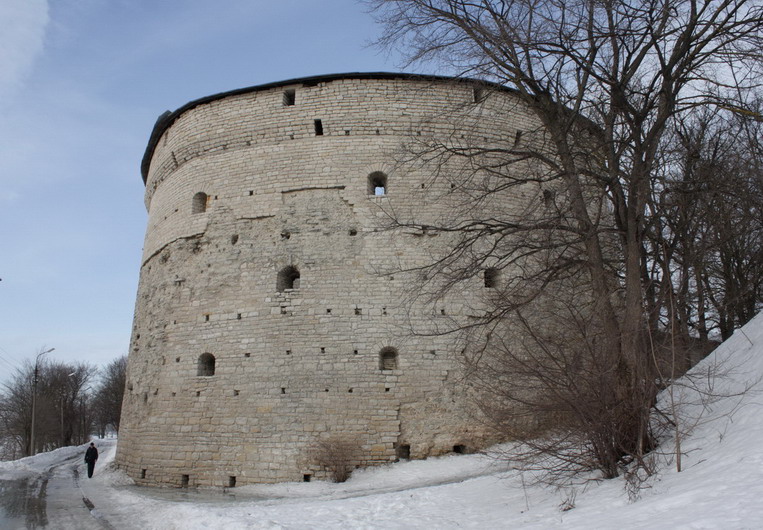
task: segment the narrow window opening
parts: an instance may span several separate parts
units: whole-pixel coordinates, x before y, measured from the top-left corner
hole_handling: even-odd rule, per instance
[[[208,198],[207,194],[202,192],[198,192],[193,196],[192,203],[192,214],[197,214],[204,213],[207,209]]]
[[[310,482],[311,480],[311,474],[304,474],[303,477],[303,482]]]
[[[320,349],[321,353],[325,353],[325,347],[321,347]]]
[[[146,477],[146,469],[141,469],[140,479],[145,479]]]
[[[197,367],[197,376],[213,376],[215,373],[215,356],[209,353],[204,353],[199,357]]]
[[[514,146],[515,148],[519,146],[522,138],[523,133],[521,130],[517,130],[515,134],[514,142]]]
[[[380,369],[384,371],[388,371],[397,369],[397,362],[398,354],[397,350],[391,347],[385,347],[380,351],[379,358],[379,363]]]
[[[315,136],[319,136],[323,135],[323,129],[322,122],[319,118],[314,120],[314,124]]]
[[[293,266],[286,266],[278,273],[277,282],[277,291],[282,292],[288,289],[299,289],[300,274],[297,268]]]
[[[479,103],[483,101],[485,97],[484,90],[480,87],[477,87],[473,88],[473,95],[472,93],[474,103]]]
[[[493,288],[497,287],[499,278],[499,270],[495,268],[489,268],[484,271],[484,286],[487,288]]]
[[[283,93],[283,106],[294,106],[296,101],[296,89],[285,89]]]
[[[190,476],[186,474],[182,474],[184,475],[181,475],[181,487],[186,488],[189,486],[190,478]]]
[[[254,192],[253,194],[253,190],[249,190],[249,196],[253,196]]]
[[[368,195],[382,196],[387,193],[387,175],[382,172],[372,172],[368,177]]]
[[[353,350],[353,354],[356,355],[358,355],[358,350]]]
[[[228,485],[229,488],[234,488],[236,485],[236,476],[229,476]]]
[[[237,320],[241,320],[242,319],[242,315],[243,314],[239,313],[237,315]]]
[[[281,394],[285,394],[286,393],[286,389],[285,387],[281,387]]]

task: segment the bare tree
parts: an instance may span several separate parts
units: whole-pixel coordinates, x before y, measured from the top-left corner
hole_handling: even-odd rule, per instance
[[[94,406],[96,413],[96,422],[100,436],[105,436],[106,431],[110,426],[115,432],[119,431],[122,404],[126,381],[127,355],[118,358],[108,364],[103,370],[100,383],[95,393]]]
[[[459,75],[477,76],[512,90],[540,123],[524,142],[518,135],[488,147],[451,137],[412,142],[401,164],[429,165],[433,176],[455,180],[454,192],[466,195],[451,219],[435,224],[390,211],[396,225],[446,233],[452,238],[451,251],[424,267],[430,296],[445,296],[489,268],[504,272],[505,282],[479,319],[439,332],[468,331],[466,353],[472,375],[508,405],[483,409],[507,430],[533,417],[556,432],[550,439],[570,442],[537,446],[538,454],[552,454],[576,468],[589,466],[615,477],[625,461],[641,462],[655,442],[649,428],[652,410],[660,384],[652,337],[667,331],[660,318],[674,289],[661,290],[655,281],[655,252],[649,252],[649,232],[664,234],[666,209],[653,208],[665,184],[664,162],[669,159],[669,136],[677,119],[708,104],[735,112],[743,111],[760,71],[759,51],[763,40],[763,7],[752,1],[710,1],[646,0],[631,2],[488,0],[368,0],[387,30],[379,44],[402,49],[412,61],[435,60]],[[521,211],[486,207],[492,197],[513,189],[524,196],[529,185],[535,183],[538,197]],[[576,294],[562,295],[557,308],[549,292]],[[518,389],[517,368],[528,374]],[[665,246],[660,241],[652,247],[664,257]],[[536,430],[529,429],[523,439],[530,441]],[[661,265],[669,272],[672,260]]]
[[[38,364],[38,379],[36,391],[35,438],[35,453],[77,443],[82,443],[90,431],[90,427],[86,420],[89,409],[86,407],[88,386],[97,372],[96,368],[84,363],[70,364],[43,360]],[[32,364],[28,363],[18,370],[0,393],[0,437],[4,451],[3,457],[11,459],[32,454],[31,439],[33,381],[35,368]]]

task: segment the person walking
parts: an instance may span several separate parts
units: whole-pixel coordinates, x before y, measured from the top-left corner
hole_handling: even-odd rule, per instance
[[[88,478],[92,478],[95,464],[98,458],[98,451],[93,442],[91,442],[89,447],[86,452],[85,457],[85,461],[88,467]]]

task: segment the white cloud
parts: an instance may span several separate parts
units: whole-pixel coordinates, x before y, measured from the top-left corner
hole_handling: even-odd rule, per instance
[[[49,18],[48,0],[1,0],[0,5],[0,102],[7,103],[8,99],[22,86],[23,82],[31,70],[37,56],[42,52],[45,33]]]

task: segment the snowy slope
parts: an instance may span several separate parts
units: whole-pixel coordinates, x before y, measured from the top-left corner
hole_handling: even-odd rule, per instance
[[[96,505],[95,513],[116,528],[164,529],[239,528],[401,528],[661,528],[724,529],[763,528],[763,399],[759,388],[735,396],[763,376],[763,313],[718,348],[696,368],[697,375],[711,367],[725,374],[713,380],[715,401],[704,406],[697,404],[704,395],[674,392],[683,403],[684,425],[696,425],[683,441],[683,472],[677,473],[671,455],[660,457],[659,473],[649,481],[638,500],[630,502],[623,479],[588,484],[574,492],[574,508],[563,512],[559,505],[573,498],[571,492],[523,486],[522,478],[506,464],[481,455],[455,455],[357,471],[346,484],[304,483],[239,487],[228,492],[157,490],[132,487],[126,477],[112,468],[115,448],[114,441],[98,441],[102,453],[93,480],[81,480],[82,495]],[[0,465],[0,479],[36,474],[76,453],[84,453],[84,447],[64,449]],[[669,442],[663,449],[670,452]]]

